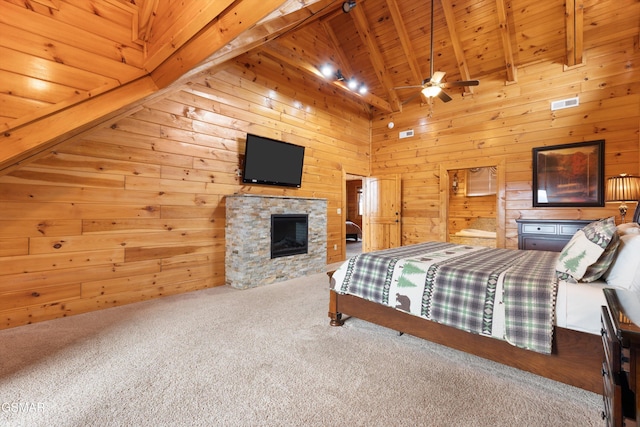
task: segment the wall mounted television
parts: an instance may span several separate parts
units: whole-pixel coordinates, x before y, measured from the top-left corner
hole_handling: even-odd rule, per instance
[[[247,134],[243,173],[243,183],[283,186],[290,187],[301,187],[305,147],[251,134]]]

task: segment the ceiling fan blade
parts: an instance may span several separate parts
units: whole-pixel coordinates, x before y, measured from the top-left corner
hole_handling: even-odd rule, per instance
[[[443,88],[462,87],[471,86],[476,86],[480,85],[478,80],[470,80],[468,81],[461,81],[449,82],[441,84],[442,89]]]
[[[400,89],[423,88],[422,87],[424,86],[420,85],[411,85],[409,86],[400,86],[392,88],[395,90]]]
[[[431,79],[431,82],[438,84],[441,82],[444,77],[446,73],[441,71],[436,71],[433,75]]]
[[[438,98],[445,102],[445,103],[451,101],[452,99],[450,96],[443,91],[440,91],[437,95]]]
[[[404,105],[408,104],[410,102],[417,97],[417,96],[423,94],[420,92],[418,92],[412,95],[400,104]]]

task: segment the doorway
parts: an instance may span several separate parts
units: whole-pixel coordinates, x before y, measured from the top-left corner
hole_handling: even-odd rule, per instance
[[[361,176],[346,174],[345,178],[346,192],[345,210],[346,216],[345,225],[346,247],[345,252],[347,259],[362,253],[363,235],[362,229],[363,225],[363,218],[362,216],[364,207],[363,182],[363,177]]]
[[[353,200],[359,201],[352,204],[359,210],[361,220],[362,246],[361,252],[368,252],[401,246],[401,180],[399,175],[389,175],[364,177],[360,176],[347,180],[347,174],[344,172],[343,203],[343,220],[348,220],[347,213],[347,182],[353,180],[360,180],[359,184],[352,184],[356,187],[361,188],[361,192],[357,191],[353,192]],[[346,243],[342,254],[346,254]]]

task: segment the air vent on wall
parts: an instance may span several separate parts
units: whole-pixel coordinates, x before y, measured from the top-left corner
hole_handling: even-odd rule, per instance
[[[561,109],[569,108],[578,106],[579,104],[579,98],[577,97],[573,97],[575,98],[570,98],[562,100],[554,101],[552,101],[551,106],[551,110],[553,111]]]
[[[399,138],[401,139],[411,137],[415,136],[414,135],[414,130],[406,130],[408,131],[403,131],[399,132]]]

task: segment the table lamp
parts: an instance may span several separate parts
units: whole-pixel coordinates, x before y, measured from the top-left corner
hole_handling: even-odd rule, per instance
[[[606,189],[606,202],[620,202],[619,210],[622,219],[622,223],[625,223],[625,217],[627,210],[626,202],[637,202],[640,198],[640,178],[638,177],[625,174],[621,174],[621,175],[608,178]]]

